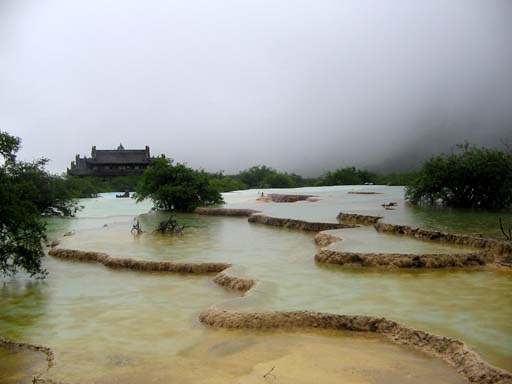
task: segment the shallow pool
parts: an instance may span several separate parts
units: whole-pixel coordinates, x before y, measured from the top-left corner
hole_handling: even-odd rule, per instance
[[[341,376],[348,383],[372,382],[376,377],[385,378],[378,382],[456,382],[461,378],[443,362],[407,348],[394,345],[381,337],[338,332],[226,331],[207,329],[197,321],[198,313],[213,304],[230,309],[253,311],[304,309],[344,314],[363,314],[383,316],[435,333],[462,339],[491,363],[510,370],[512,365],[512,272],[495,269],[405,271],[327,266],[315,264],[314,234],[248,223],[246,218],[205,217],[191,214],[176,216],[186,227],[183,236],[171,237],[153,233],[152,229],[169,215],[150,212],[150,203],[136,204],[130,199],[106,197],[83,200],[84,209],[77,218],[49,220],[50,237],[61,240],[61,247],[106,252],[113,256],[155,260],[228,262],[234,265],[232,273],[257,279],[258,284],[246,297],[213,283],[210,276],[112,270],[98,264],[64,261],[47,257],[44,264],[50,273],[45,281],[34,281],[22,276],[0,280],[0,336],[47,345],[55,350],[57,364],[47,374],[50,378],[71,382],[139,382],[143,380],[193,382],[206,377],[206,382],[258,382],[267,371],[276,366],[275,374],[283,382],[308,382],[322,372],[322,382],[339,382]],[[255,203],[257,190],[227,194],[228,206],[254,207],[276,216],[335,222],[338,211],[368,213],[380,212],[379,201],[398,201],[398,188],[376,187],[383,195],[353,195],[346,188],[312,189],[295,193],[311,193],[322,197],[319,202],[275,203]],[[345,240],[332,246],[358,251],[426,253],[464,252],[469,250],[377,233],[370,227],[335,231]],[[134,217],[138,216],[145,233],[139,237],[129,233]],[[32,357],[26,357],[26,367],[37,366]],[[396,214],[384,212],[388,221]],[[408,209],[399,201],[398,211]],[[421,216],[417,216],[416,225],[422,225]],[[345,356],[342,362],[332,356]]]

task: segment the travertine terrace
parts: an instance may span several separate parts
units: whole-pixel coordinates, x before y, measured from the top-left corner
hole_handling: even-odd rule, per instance
[[[510,256],[510,244],[495,240],[381,223],[381,217],[365,215],[340,213],[337,218],[343,223],[335,223],[282,218],[265,215],[251,209],[207,208],[197,208],[196,213],[202,215],[248,217],[248,223],[260,224],[316,233],[313,241],[319,247],[314,259],[320,263],[350,266],[392,268],[464,268],[483,267],[495,264],[499,266]],[[445,337],[417,329],[384,317],[356,315],[346,315],[307,311],[287,311],[243,312],[223,309],[215,305],[199,313],[199,320],[205,325],[215,328],[266,329],[305,329],[309,328],[378,333],[395,343],[410,345],[424,352],[442,359],[450,364],[471,383],[494,384],[512,383],[512,377],[509,372],[495,367],[485,361],[462,341],[454,338]],[[215,262],[200,262],[192,263],[144,260],[116,257],[100,252],[68,249],[55,246],[49,250],[49,255],[60,259],[78,262],[95,262],[114,269],[126,269],[138,272],[165,272],[199,274],[215,274],[213,281],[217,284],[245,295],[259,283],[255,278],[236,276],[237,269],[231,263]],[[483,251],[454,254],[358,253],[330,249],[331,245],[338,242],[343,245],[343,239],[335,230],[346,228],[354,228],[360,225],[374,225],[376,231],[404,235],[411,237],[479,248]],[[0,339],[0,343],[3,347],[29,349],[46,353],[49,367],[54,363],[54,354],[49,347]],[[33,381],[40,383],[56,383],[54,381],[36,376]]]

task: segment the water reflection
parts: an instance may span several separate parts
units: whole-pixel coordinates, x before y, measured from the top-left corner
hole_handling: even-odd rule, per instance
[[[42,281],[35,281],[26,276],[20,274],[15,278],[11,278],[0,280],[0,323],[2,326],[2,336],[15,339],[19,339],[25,335],[24,329],[38,326],[47,313],[48,297],[49,293],[47,283]]]

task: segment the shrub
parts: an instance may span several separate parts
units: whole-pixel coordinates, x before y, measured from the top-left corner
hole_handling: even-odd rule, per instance
[[[247,185],[245,185],[242,181],[238,180],[235,176],[226,176],[221,173],[210,174],[210,184],[213,188],[219,192],[226,192],[239,190],[243,190],[247,189]]]
[[[458,152],[450,155],[435,156],[424,162],[410,186],[406,187],[406,198],[413,203],[440,203],[451,206],[475,208],[507,208],[512,206],[512,154],[495,149],[482,148],[466,145],[458,145]]]
[[[99,192],[112,192],[135,191],[137,185],[141,179],[141,176],[131,175],[133,176],[121,176],[106,178],[90,176],[81,177],[73,176],[67,176],[61,179],[64,181],[65,187],[74,198],[88,198],[96,196]]]
[[[46,274],[41,262],[44,255],[41,242],[46,239],[44,223],[41,219],[41,215],[57,215],[71,216],[76,212],[77,208],[64,184],[63,180],[48,173],[44,167],[47,161],[43,159],[32,162],[20,162],[16,160],[16,155],[21,143],[20,139],[0,130],[0,153],[3,163],[0,167],[0,273],[6,275],[14,275],[17,271],[22,270],[33,276],[43,278]]]
[[[337,170],[328,172],[324,177],[319,183],[319,185],[360,185],[366,183],[376,183],[377,179],[377,175],[366,170],[361,170],[354,167],[345,167]]]
[[[173,164],[173,161],[165,158],[158,158],[153,160],[152,165],[146,169],[136,190],[136,197],[137,201],[141,201],[148,197],[152,199],[156,209],[161,210],[192,211],[199,206],[206,206],[218,204],[223,202],[222,196],[210,183],[210,179],[207,173],[203,171],[196,171],[180,163]]]
[[[293,188],[300,187],[305,185],[305,181],[300,175],[279,172],[272,168],[262,165],[264,166],[254,166],[248,169],[242,171],[235,177],[242,181],[247,187],[252,189],[257,188]]]

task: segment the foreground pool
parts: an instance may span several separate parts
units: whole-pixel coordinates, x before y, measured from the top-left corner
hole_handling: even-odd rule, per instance
[[[211,261],[232,263],[236,274],[258,280],[257,286],[247,297],[214,284],[209,276],[111,270],[99,264],[64,261],[48,257],[44,263],[50,274],[46,280],[35,282],[22,276],[1,280],[0,311],[0,336],[51,346],[56,352],[56,365],[46,374],[48,378],[70,382],[138,382],[145,380],[168,382],[170,378],[182,382],[228,382],[257,382],[273,367],[280,382],[309,382],[321,372],[323,382],[372,382],[377,378],[382,382],[465,382],[446,363],[407,347],[398,347],[380,336],[329,331],[299,332],[271,331],[225,331],[206,328],[196,320],[200,312],[211,305],[242,311],[290,310],[303,309],[334,313],[384,316],[427,331],[461,339],[491,363],[512,370],[512,278],[511,272],[488,267],[466,270],[407,271],[328,267],[315,263],[313,234],[248,223],[244,218],[203,217],[183,214],[178,217],[187,227],[183,236],[172,238],[152,233],[151,229],[167,215],[148,212],[150,204],[137,205],[131,200],[105,197],[83,201],[85,208],[77,219],[51,220],[51,237],[60,239],[61,247],[104,252],[116,257],[193,262]],[[254,202],[257,190],[232,193],[226,197],[229,206],[256,208],[272,215],[334,222],[339,210],[381,213],[386,219],[411,217],[394,188],[377,187],[380,195],[354,195],[341,188],[311,190],[322,200],[289,204]],[[456,248],[377,233],[370,228],[337,230],[345,240],[333,246],[361,250],[388,250],[414,252],[449,252]],[[30,373],[42,363],[31,354],[0,359],[0,372],[11,372],[0,381],[8,382],[21,371]],[[129,234],[133,218],[138,214],[146,233],[138,237]],[[399,209],[385,212],[379,202],[398,200]],[[12,369],[13,361],[19,362],[19,368]],[[418,226],[422,216],[414,216]]]

